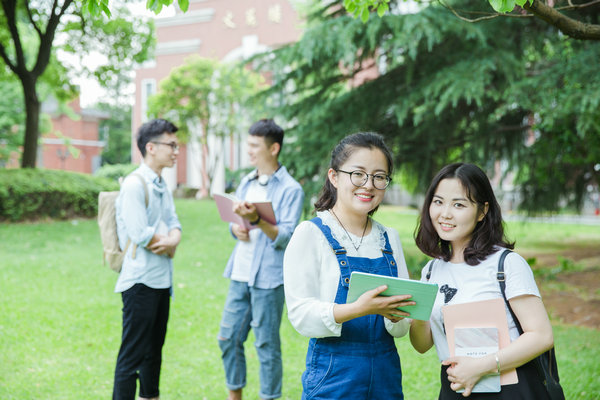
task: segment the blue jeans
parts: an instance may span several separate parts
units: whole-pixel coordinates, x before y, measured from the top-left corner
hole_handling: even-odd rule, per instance
[[[226,383],[229,390],[237,390],[243,388],[246,384],[246,363],[244,351],[244,343],[248,336],[250,329],[254,329],[255,345],[259,362],[260,391],[259,396],[264,399],[275,399],[281,397],[282,377],[282,363],[279,331],[282,315],[284,300],[284,294],[283,285],[273,289],[260,289],[248,286],[247,282],[240,282],[231,280],[221,322],[218,340],[221,349],[226,379]]]

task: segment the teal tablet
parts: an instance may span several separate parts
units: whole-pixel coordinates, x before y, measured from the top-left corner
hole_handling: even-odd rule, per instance
[[[380,295],[385,296],[401,295],[408,294],[412,295],[410,300],[415,301],[416,305],[397,308],[400,310],[410,313],[410,318],[421,320],[429,320],[434,302],[438,291],[438,285],[415,280],[358,272],[352,272],[349,287],[347,298],[347,304],[353,302],[365,292],[376,288],[382,285],[386,285],[389,287]]]

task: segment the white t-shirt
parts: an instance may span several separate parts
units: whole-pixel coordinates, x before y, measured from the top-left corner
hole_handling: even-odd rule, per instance
[[[249,231],[249,241],[240,241],[236,250],[232,271],[230,279],[241,282],[248,282],[250,277],[250,273],[253,257],[258,235],[260,234],[261,229],[253,229]],[[247,191],[245,200],[251,202],[258,202],[267,201],[267,186],[258,184],[258,180],[253,180],[250,184]]]
[[[501,254],[504,249],[500,249],[475,266],[464,263],[455,264],[438,259],[434,260],[432,272],[429,282],[439,284],[439,290],[433,308],[430,321],[434,344],[440,361],[446,360],[450,356],[446,336],[443,329],[443,318],[441,309],[444,305],[465,303],[469,302],[502,298],[502,295],[497,277],[498,262]],[[504,268],[506,279],[506,294],[507,300],[522,295],[532,295],[541,297],[535,281],[532,270],[524,258],[512,251],[505,259]],[[507,306],[505,306],[511,342],[520,336]],[[421,280],[425,282],[430,262],[422,270]]]
[[[333,307],[340,277],[339,265],[330,245],[323,233],[315,224],[309,221],[304,221],[298,225],[286,249],[284,257],[284,287],[289,320],[298,332],[307,337],[314,338],[340,336],[342,324],[336,322],[333,315]],[[371,232],[364,239],[357,252],[354,248],[343,229],[329,212],[318,212],[317,216],[321,218],[324,224],[329,226],[335,239],[347,250],[347,256],[352,257],[378,258],[383,257],[382,251],[385,241],[383,234],[387,233],[397,266],[399,277],[408,278],[408,272],[398,233],[395,229],[385,227],[373,220]],[[384,318],[386,328],[393,337],[401,337],[407,333],[410,323],[410,319],[404,319],[395,324]],[[356,246],[360,241],[360,237],[350,234]]]

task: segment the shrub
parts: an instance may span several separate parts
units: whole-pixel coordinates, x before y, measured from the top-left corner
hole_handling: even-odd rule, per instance
[[[117,182],[120,177],[124,177],[128,175],[136,169],[140,165],[130,164],[115,164],[111,165],[109,164],[105,164],[94,173],[95,176],[100,177],[106,178]]]
[[[228,168],[225,169],[226,188],[225,190],[227,193],[234,192],[239,184],[242,178],[253,170],[253,167],[245,167],[247,168],[242,168],[235,170],[231,170]]]
[[[64,171],[33,169],[9,169],[0,171],[0,220],[18,221],[43,217],[60,218],[67,218],[79,216],[90,217],[97,215],[98,192],[108,190],[118,190],[118,183],[102,178],[83,174]]]

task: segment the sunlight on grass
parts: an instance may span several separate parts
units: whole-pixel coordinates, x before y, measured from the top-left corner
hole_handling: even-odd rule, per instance
[[[121,318],[121,299],[113,290],[117,275],[102,263],[102,251],[95,219],[27,224],[0,224],[1,257],[0,278],[2,292],[0,306],[0,400],[56,399],[107,399],[111,396],[114,366],[120,340]],[[175,292],[165,347],[161,388],[165,399],[223,399],[226,395],[222,366],[216,338],[228,283],[222,276],[224,266],[234,245],[225,223],[221,222],[212,201],[177,200],[177,207],[183,227],[183,238],[175,262]],[[600,342],[598,332],[590,329],[555,325],[555,337],[561,377],[569,400],[600,398],[599,366]],[[407,337],[397,340],[403,368],[403,385],[407,400],[433,399],[437,397],[439,368],[435,351],[420,355],[414,351]],[[548,250],[562,249],[566,238],[582,243],[599,243],[600,231],[595,227],[557,226],[541,224],[509,225],[509,233],[525,248]],[[281,329],[284,359],[283,399],[298,400],[301,394],[300,377],[303,371],[307,339],[297,334],[285,317]],[[414,212],[392,207],[382,207],[376,219],[399,230],[413,278],[417,278],[426,259],[417,249],[412,238],[416,217]],[[248,372],[247,399],[256,399],[258,390],[258,365],[252,335],[247,342]]]

